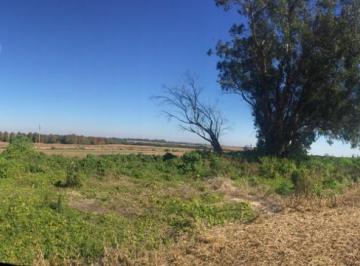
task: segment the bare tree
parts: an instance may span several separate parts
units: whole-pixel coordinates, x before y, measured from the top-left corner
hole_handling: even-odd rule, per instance
[[[186,80],[182,85],[174,87],[165,87],[164,95],[155,97],[162,105],[166,107],[163,111],[170,119],[175,119],[180,123],[179,126],[184,130],[195,134],[211,144],[214,152],[221,154],[223,150],[220,144],[219,139],[221,135],[226,129],[226,123],[220,111],[216,107],[215,105],[207,104],[203,103],[200,99],[202,88],[197,85],[195,80],[192,76],[187,76]]]

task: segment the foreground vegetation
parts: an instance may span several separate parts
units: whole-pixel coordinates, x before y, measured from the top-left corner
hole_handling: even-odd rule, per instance
[[[311,157],[301,160],[278,159],[269,157],[258,158],[245,153],[235,153],[218,156],[208,152],[190,152],[181,157],[177,157],[169,153],[163,156],[129,155],[114,155],[94,156],[90,155],[85,158],[67,158],[59,156],[48,156],[35,151],[26,139],[16,138],[0,156],[0,257],[2,261],[20,264],[30,264],[40,256],[50,262],[61,264],[65,261],[79,261],[84,263],[99,262],[103,256],[105,248],[122,248],[131,256],[147,250],[155,250],[173,243],[183,234],[192,234],[201,228],[233,222],[241,223],[250,222],[257,217],[257,211],[248,202],[228,200],[223,192],[212,189],[209,181],[218,176],[232,179],[234,184],[241,189],[251,189],[269,194],[279,194],[285,197],[298,194],[321,197],[337,194],[359,179],[360,159],[354,158]]]

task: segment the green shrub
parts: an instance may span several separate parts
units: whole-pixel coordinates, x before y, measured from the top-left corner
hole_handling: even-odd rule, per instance
[[[313,192],[316,185],[316,181],[317,181],[308,169],[301,168],[293,172],[291,176],[291,180],[293,184],[294,188],[296,194],[300,194],[309,195]]]
[[[296,170],[296,163],[292,160],[287,159],[283,158],[283,159],[272,157],[264,157],[260,158],[260,163],[259,172],[260,176],[272,179],[281,178],[289,178],[294,170]]]
[[[17,137],[11,139],[11,142],[3,153],[5,157],[10,159],[13,158],[15,159],[20,158],[20,159],[27,158],[36,154],[36,152],[30,139],[26,137],[21,136],[17,136]]]
[[[226,221],[232,221],[239,220],[237,221],[247,222],[255,218],[256,216],[250,205],[244,202],[236,203],[238,202],[226,203],[219,205],[214,202],[203,199],[194,198],[190,200],[182,200],[173,198],[164,202],[164,208],[169,224],[175,227],[179,230],[187,230],[199,223],[203,223],[210,225],[222,224]]]
[[[293,194],[293,187],[291,183],[284,179],[282,179],[278,184],[276,188],[275,187],[275,191],[277,194],[286,196],[291,194],[292,192]]]
[[[17,161],[9,159],[3,158],[5,157],[0,157],[0,179],[3,178],[12,178],[20,176],[20,175],[26,171],[26,166],[24,163]]]
[[[0,158],[0,178],[6,178],[10,177],[10,174],[11,162],[10,162],[4,158]]]
[[[210,165],[209,166],[211,170],[212,175],[217,175],[221,174],[221,175],[225,174],[226,170],[228,170],[226,162],[223,158],[217,155],[213,154],[212,153],[210,157],[209,155],[209,161]]]
[[[56,186],[61,187],[80,187],[82,184],[79,168],[78,164],[75,162],[71,162],[68,167],[66,171],[66,176],[65,181],[57,181],[55,184]]]
[[[5,159],[4,158],[0,158],[0,178],[8,178],[9,176],[9,171],[7,163]]]
[[[325,179],[323,182],[323,186],[325,189],[329,189],[336,190],[338,187],[339,186],[337,180],[336,180],[332,178],[327,178],[329,179]]]
[[[165,161],[172,160],[176,158],[177,158],[177,156],[169,152],[166,152],[163,156],[163,160]]]
[[[200,153],[195,151],[191,151],[193,152],[185,153],[182,157],[182,163],[180,167],[183,173],[190,173],[195,175],[198,176],[201,174],[202,168],[202,157]]]

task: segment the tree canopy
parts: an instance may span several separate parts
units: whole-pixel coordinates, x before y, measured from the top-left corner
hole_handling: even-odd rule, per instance
[[[324,136],[330,141],[336,139],[350,143],[353,147],[360,146],[360,1],[332,0],[216,0],[216,4],[226,10],[235,8],[244,23],[236,24],[230,30],[231,37],[230,41],[220,41],[216,48],[218,59],[219,81],[223,90],[238,93],[251,106],[258,139],[257,148],[266,154],[281,156],[286,156],[306,152],[317,137]]]

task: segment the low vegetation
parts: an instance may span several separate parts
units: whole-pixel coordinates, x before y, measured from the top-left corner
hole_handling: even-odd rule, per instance
[[[56,264],[70,263],[74,261],[85,263],[100,262],[109,249],[123,249],[130,256],[139,256],[139,253],[163,248],[173,244],[184,235],[193,235],[202,229],[229,223],[248,223],[257,218],[259,211],[247,200],[232,200],[224,190],[214,189],[213,181],[220,177],[230,181],[236,189],[288,197],[295,195],[315,196],[320,198],[338,194],[357,181],[359,177],[360,159],[356,158],[311,157],[300,160],[281,159],[268,157],[257,158],[250,153],[227,153],[221,156],[208,152],[190,152],[180,157],[168,153],[163,156],[137,155],[110,155],[96,156],[90,155],[84,158],[68,158],[60,156],[48,156],[34,150],[26,138],[16,138],[0,156],[0,257],[2,261],[20,264],[31,264],[40,257],[44,260]]]

